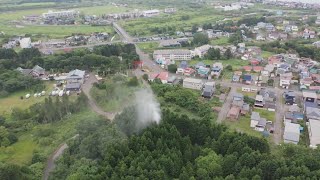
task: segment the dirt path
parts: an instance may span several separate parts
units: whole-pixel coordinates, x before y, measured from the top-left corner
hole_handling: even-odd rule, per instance
[[[62,155],[66,148],[67,150],[68,146],[66,142],[62,144],[54,151],[54,152],[49,158],[47,162],[46,168],[44,172],[43,178],[41,179],[46,180],[49,178],[50,171],[51,172],[53,171],[55,167],[55,163],[54,163],[56,159]],[[78,134],[69,139],[67,140],[74,139],[80,135]]]
[[[233,97],[236,92],[236,87],[231,87],[231,89],[227,97],[226,98],[224,103],[218,116],[217,122],[220,123],[226,119],[229,109],[230,110]]]
[[[98,114],[103,116],[112,121],[117,113],[111,112],[106,112],[99,107],[96,103],[94,99],[92,97],[90,93],[90,91],[94,83],[98,81],[95,76],[92,72],[86,80],[82,87],[82,89],[84,93],[88,98],[88,103],[91,109]]]

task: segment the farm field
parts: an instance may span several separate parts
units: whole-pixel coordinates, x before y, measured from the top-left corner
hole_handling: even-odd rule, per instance
[[[217,10],[211,8],[195,9],[186,8],[184,9],[179,9],[176,14],[170,15],[161,15],[157,17],[149,18],[143,18],[124,21],[120,23],[128,33],[134,36],[148,36],[156,34],[167,33],[165,32],[158,32],[165,30],[165,31],[169,30],[171,32],[187,30],[191,30],[191,27],[196,24],[200,24],[212,22],[213,23],[218,20],[223,18],[223,16],[216,14]]]

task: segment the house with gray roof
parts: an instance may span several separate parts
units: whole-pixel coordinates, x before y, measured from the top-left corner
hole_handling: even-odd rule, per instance
[[[301,125],[297,124],[287,122],[285,123],[284,136],[283,134],[284,143],[289,143],[298,144],[300,137],[300,126]]]
[[[79,91],[81,87],[81,86],[84,82],[85,78],[85,71],[79,70],[80,69],[76,69],[74,70],[69,72],[66,78],[67,83],[66,88],[67,91]]]
[[[202,97],[207,98],[211,98],[213,96],[215,89],[215,83],[213,82],[206,82],[204,85],[204,87],[202,93]]]

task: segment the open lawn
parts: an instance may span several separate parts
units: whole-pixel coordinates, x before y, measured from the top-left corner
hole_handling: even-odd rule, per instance
[[[274,53],[267,51],[262,51],[262,58],[265,58],[266,59],[275,54],[276,53]]]
[[[255,98],[255,97],[257,93],[253,92],[243,92],[241,88],[239,88],[238,87],[237,92],[243,94],[244,96],[248,96],[254,98]]]
[[[42,153],[46,156],[48,156],[62,143],[76,134],[76,126],[84,121],[96,119],[99,117],[91,111],[88,110],[86,111],[71,115],[58,122],[50,124],[44,124],[36,125],[32,130],[20,135],[19,136],[19,141],[11,146],[4,148],[5,147],[0,148],[0,161],[3,162],[13,163],[21,165],[22,164],[27,164],[31,162],[33,152],[36,150]],[[38,137],[37,132],[41,129],[48,131],[52,129],[53,133],[46,137]]]
[[[27,90],[23,90],[25,91],[22,91],[10,94],[9,96],[4,98],[0,98],[0,115],[5,115],[5,116],[10,114],[13,108],[25,109],[36,103],[42,102],[47,96],[37,97],[38,98],[33,97],[33,92]],[[52,90],[53,88],[53,83],[49,82],[45,82],[46,87],[45,90],[48,94],[48,90]],[[28,99],[25,99],[25,95],[29,93],[32,96]],[[22,95],[24,98],[22,101],[20,98]]]
[[[159,47],[159,43],[157,42],[142,42],[144,43],[139,43],[137,44],[138,46],[143,52],[148,53],[153,53],[153,51],[157,49]]]
[[[248,114],[248,115],[239,117],[239,120],[235,121],[226,120],[225,123],[228,127],[236,131],[258,137],[262,137],[262,134],[260,132],[256,131],[250,127],[250,115]]]
[[[261,117],[264,118],[268,119],[266,120],[269,121],[273,121],[274,123],[275,119],[275,112],[270,111],[263,109],[256,108],[252,111],[259,112]]]
[[[229,44],[228,41],[229,38],[227,37],[221,37],[221,38],[210,40],[210,44],[213,45],[228,45]]]

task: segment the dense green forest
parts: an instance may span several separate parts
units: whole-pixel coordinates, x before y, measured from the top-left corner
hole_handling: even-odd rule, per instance
[[[304,148],[291,145],[280,147],[278,153],[274,154],[270,153],[270,147],[266,140],[230,131],[225,127],[221,125],[214,125],[208,120],[201,120],[189,119],[187,116],[168,111],[163,111],[162,123],[158,126],[154,125],[138,133],[131,135],[127,138],[118,130],[119,126],[102,121],[98,121],[90,124],[84,124],[78,129],[80,134],[79,138],[70,142],[71,146],[61,159],[60,159],[51,179],[176,179],[288,179],[320,179],[319,163],[320,157],[319,151]],[[122,119],[116,119],[115,121],[122,121]]]
[[[130,68],[132,68],[132,62],[138,59],[138,56],[135,51],[135,46],[131,44],[127,44],[125,45],[107,45],[94,47],[92,51],[86,49],[76,50],[69,53],[64,53],[47,56],[42,55],[36,48],[24,49],[17,53],[11,49],[0,49],[0,97],[3,97],[13,92],[25,89],[33,89],[37,91],[43,87],[41,81],[21,74],[17,71],[15,69],[19,67],[26,68],[33,68],[36,64],[44,68],[51,73],[68,72],[74,69],[90,70],[96,70],[102,73],[103,72],[111,74]]]

